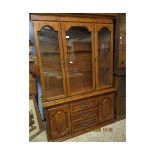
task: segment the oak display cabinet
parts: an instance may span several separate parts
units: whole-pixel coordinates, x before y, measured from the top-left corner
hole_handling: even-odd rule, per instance
[[[114,121],[114,96],[116,89],[113,88],[113,17],[109,16],[101,16],[93,15],[87,16],[68,14],[31,14],[31,18],[33,25],[34,34],[40,73],[42,88],[42,100],[46,115],[48,141],[61,141],[65,139],[79,135],[105,125]]]

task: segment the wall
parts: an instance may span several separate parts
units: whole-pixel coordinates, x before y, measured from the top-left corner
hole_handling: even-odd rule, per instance
[[[40,77],[38,77],[36,78],[37,84],[38,98],[38,102],[37,100],[39,110],[41,115],[43,121],[45,118],[45,116],[44,111],[42,107],[42,99],[41,101],[42,92],[40,80]],[[34,38],[33,31],[32,22],[29,22],[29,40],[31,40],[34,45]],[[36,54],[36,50],[35,46],[32,50],[32,52],[35,56]]]

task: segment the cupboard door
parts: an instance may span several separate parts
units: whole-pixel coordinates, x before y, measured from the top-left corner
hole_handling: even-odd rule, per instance
[[[96,68],[96,89],[101,89],[105,88],[112,87],[113,75],[113,25],[111,24],[96,24],[95,27],[95,46]]]
[[[109,95],[104,95],[104,96],[99,98],[99,123],[101,123],[105,122],[109,120],[112,120],[114,117],[114,111],[113,98],[113,94],[107,94]]]
[[[79,23],[63,23],[63,37],[65,50],[65,54],[67,73],[68,93],[70,95],[86,92],[90,91],[95,89],[94,70],[94,47],[93,38],[94,40],[93,24]]]
[[[54,108],[48,110],[48,119],[49,123],[48,125],[50,129],[47,130],[51,131],[50,134],[51,139],[55,139],[61,137],[62,137],[69,134],[71,132],[70,115],[69,109],[69,105],[64,105],[66,106],[62,106]]]
[[[35,39],[36,44],[39,61],[41,77],[42,86],[43,90],[43,99],[44,101],[48,100],[62,97],[66,96],[67,91],[66,93],[65,74],[64,69],[63,62],[62,43],[61,32],[60,27],[60,23],[52,22],[41,22],[35,21],[33,22]]]

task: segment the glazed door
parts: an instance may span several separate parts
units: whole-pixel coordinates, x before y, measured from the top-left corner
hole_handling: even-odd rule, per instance
[[[96,24],[95,27],[95,48],[96,70],[96,90],[110,87],[112,87],[113,83],[113,25],[111,24]]]
[[[43,97],[43,101],[47,101],[53,99],[64,97],[67,95],[65,79],[65,73],[63,64],[64,61],[62,47],[62,38],[61,34],[60,23],[54,22],[47,22],[35,21],[33,22],[35,41],[37,49],[38,58],[40,70],[42,87],[43,93],[42,91]]]
[[[83,23],[64,23],[62,24],[64,45],[65,57],[65,61],[67,74],[68,94],[70,95],[82,93],[91,91],[95,89],[94,70],[94,31],[93,24]]]
[[[62,106],[54,108],[48,110],[48,114],[47,117],[49,117],[48,127],[50,128],[49,131],[51,131],[50,135],[48,135],[52,138],[50,139],[55,139],[66,135],[70,133],[71,131],[71,126],[70,122],[71,124],[70,118],[69,105],[64,105],[66,106]]]

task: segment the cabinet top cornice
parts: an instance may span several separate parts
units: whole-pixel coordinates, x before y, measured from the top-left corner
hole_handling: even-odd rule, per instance
[[[52,14],[42,13],[31,13],[30,16],[30,20],[35,21],[49,21],[66,22],[78,22],[95,23],[113,23],[113,19],[118,15],[116,14],[111,13],[113,14],[81,14],[83,13],[77,14],[78,13],[72,14],[74,13],[68,14],[57,14],[53,13],[55,14],[50,13]]]

